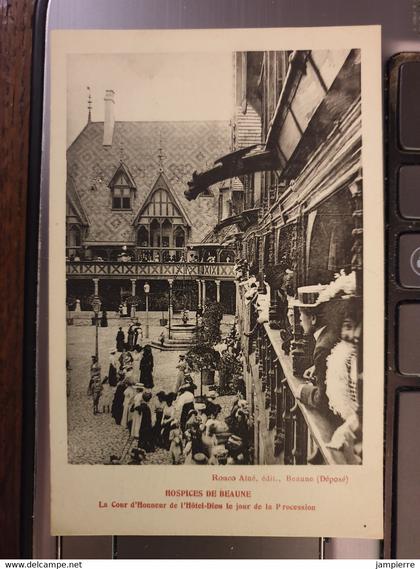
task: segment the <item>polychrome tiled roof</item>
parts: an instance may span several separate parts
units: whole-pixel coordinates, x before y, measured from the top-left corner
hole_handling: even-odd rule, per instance
[[[133,221],[159,175],[161,165],[168,181],[192,223],[191,241],[199,242],[217,224],[217,190],[214,197],[204,197],[191,201],[185,200],[184,191],[194,170],[200,171],[207,168],[219,157],[229,152],[231,136],[229,123],[225,121],[181,121],[177,122],[115,122],[112,147],[103,146],[103,122],[89,122],[67,151],[68,180],[73,184],[72,193],[76,192],[82,208],[90,222],[86,242],[123,244],[135,241]],[[122,160],[128,169],[137,189],[134,195],[132,211],[111,211],[111,192],[108,186]],[[159,160],[159,147],[162,147],[163,159]]]

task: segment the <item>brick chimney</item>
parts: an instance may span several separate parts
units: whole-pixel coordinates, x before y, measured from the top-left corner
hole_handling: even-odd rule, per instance
[[[115,100],[115,94],[113,90],[106,90],[104,99],[105,105],[104,125],[103,140],[103,146],[111,146],[112,144],[114,128],[115,120],[114,112]]]

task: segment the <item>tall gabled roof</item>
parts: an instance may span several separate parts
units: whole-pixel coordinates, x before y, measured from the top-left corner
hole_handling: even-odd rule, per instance
[[[71,208],[81,224],[85,226],[89,226],[90,222],[85,212],[74,185],[74,181],[70,175],[67,180],[67,192],[66,196]]]
[[[144,212],[150,202],[153,195],[157,190],[161,189],[165,189],[168,193],[174,204],[179,211],[185,222],[188,226],[192,226],[191,220],[189,218],[188,214],[173,190],[172,189],[168,180],[164,173],[165,172],[160,172],[157,178],[150,191],[146,196],[143,203],[140,208],[133,221],[133,225],[137,225],[141,216]]]

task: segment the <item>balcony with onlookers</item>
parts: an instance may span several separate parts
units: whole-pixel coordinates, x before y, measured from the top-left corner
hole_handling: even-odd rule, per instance
[[[144,277],[156,279],[163,278],[182,278],[189,279],[202,278],[233,279],[235,255],[233,250],[220,247],[216,245],[191,248],[177,248],[171,249],[143,247],[117,249],[98,249],[86,251],[86,248],[78,247],[68,248],[66,260],[66,271],[67,277],[136,277],[140,278]]]

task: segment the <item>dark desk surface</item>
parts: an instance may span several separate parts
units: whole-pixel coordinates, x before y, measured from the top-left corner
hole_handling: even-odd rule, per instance
[[[0,464],[0,558],[19,557],[19,531],[20,485],[22,414],[22,346],[25,238],[29,129],[32,22],[33,2],[25,0],[8,0],[0,3],[0,99],[1,103],[0,118],[0,269],[0,335],[1,339],[0,348],[0,399],[1,403],[0,424],[1,457]]]

